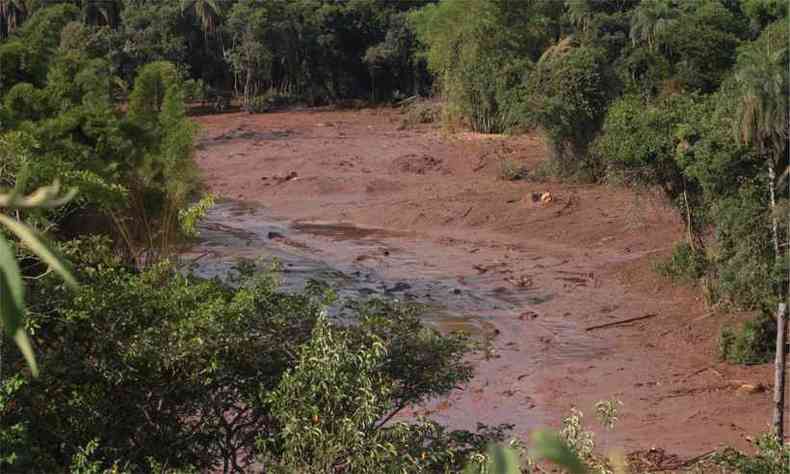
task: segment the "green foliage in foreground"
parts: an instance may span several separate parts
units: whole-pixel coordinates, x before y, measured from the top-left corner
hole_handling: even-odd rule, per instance
[[[0,195],[0,224],[46,265],[50,269],[56,272],[69,285],[74,289],[77,284],[68,266],[55,250],[32,229],[5,212],[23,209],[32,209],[58,207],[68,202],[74,194],[61,195],[59,185],[56,183],[48,187],[41,187],[29,196],[21,196],[16,190]],[[25,316],[26,308],[23,281],[14,246],[4,236],[4,231],[0,229],[0,324],[5,335],[13,338],[34,375],[38,375],[38,368],[25,326]]]
[[[464,357],[469,347],[464,336],[443,336],[419,323],[416,310],[375,301],[346,310],[358,323],[341,327],[330,324],[324,313],[333,296],[315,284],[299,295],[278,292],[275,278],[243,269],[228,283],[193,278],[164,263],[139,271],[125,265],[100,241],[90,239],[66,245],[65,253],[75,264],[82,291],[70,293],[57,278],[48,274],[32,283],[29,325],[41,376],[28,379],[18,357],[7,353],[3,356],[2,443],[1,459],[19,471],[59,471],[90,449],[90,460],[105,469],[115,465],[127,471],[147,471],[154,465],[183,469],[239,471],[254,462],[317,473],[327,466],[348,466],[352,472],[368,472],[372,462],[413,472],[440,472],[459,470],[473,453],[481,451],[488,442],[504,440],[503,431],[494,429],[475,433],[448,431],[432,421],[396,422],[394,417],[405,407],[442,394],[471,378],[471,370]]]

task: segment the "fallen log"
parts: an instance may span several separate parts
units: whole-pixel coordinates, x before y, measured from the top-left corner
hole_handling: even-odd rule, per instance
[[[625,324],[633,322],[647,319],[652,318],[658,315],[654,313],[650,313],[642,316],[629,318],[604,324],[587,327],[584,331],[591,331]]]

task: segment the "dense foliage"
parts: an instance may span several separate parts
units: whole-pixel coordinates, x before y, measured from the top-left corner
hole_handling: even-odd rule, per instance
[[[405,470],[443,471],[449,465],[462,466],[471,450],[481,450],[487,440],[500,439],[495,429],[490,436],[448,431],[431,422],[388,422],[405,407],[445,392],[471,378],[470,366],[463,359],[469,344],[463,336],[443,336],[421,325],[414,309],[377,301],[357,306],[345,316],[358,324],[342,327],[331,325],[325,315],[326,305],[332,302],[332,293],[317,285],[300,294],[280,293],[273,275],[256,273],[251,265],[242,266],[228,283],[191,278],[165,262],[137,271],[112,254],[107,241],[92,238],[68,243],[65,255],[76,265],[81,291],[69,292],[55,276],[47,275],[32,284],[28,323],[33,330],[41,376],[30,380],[19,372],[21,358],[6,352],[2,361],[4,378],[3,428],[0,432],[5,439],[0,456],[19,470],[57,471],[70,464],[86,446],[92,445],[91,459],[106,468],[114,464],[131,473],[159,465],[174,469],[223,468],[224,472],[239,472],[254,462],[326,473],[327,466],[349,465],[349,472],[370,472],[370,466],[403,464]]]
[[[546,169],[561,176],[622,183],[636,188],[657,187],[664,191],[687,223],[687,243],[664,270],[705,282],[707,299],[751,309],[774,305],[788,283],[782,269],[788,198],[786,175],[789,132],[788,69],[788,6],[773,1],[671,0],[617,1],[569,0],[565,2],[486,0],[443,0],[410,15],[430,69],[446,101],[447,117],[467,122],[473,129],[488,132],[536,127],[543,131],[554,154]]]

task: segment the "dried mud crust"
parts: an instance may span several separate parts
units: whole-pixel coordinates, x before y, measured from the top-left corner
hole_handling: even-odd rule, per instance
[[[257,115],[223,114],[195,118],[204,131],[196,158],[208,188],[221,196],[260,203],[281,217],[302,222],[339,222],[411,233],[396,243],[403,248],[419,247],[424,259],[405,271],[456,276],[460,286],[483,277],[499,282],[503,295],[531,292],[522,309],[490,315],[498,334],[490,357],[478,357],[474,382],[441,401],[410,409],[410,413],[428,414],[457,427],[474,428],[476,422],[516,424],[516,433],[525,436],[537,426],[555,426],[572,405],[583,409],[592,427],[594,401],[615,397],[624,402],[619,425],[613,433],[600,434],[604,450],[615,447],[629,451],[658,447],[686,459],[725,444],[749,450],[747,437],[766,430],[770,414],[770,390],[751,392],[738,391],[738,383],[769,385],[770,367],[737,368],[716,361],[716,339],[720,326],[741,316],[710,315],[693,289],[677,287],[658,277],[652,269],[656,259],[667,256],[673,243],[682,237],[682,225],[657,195],[636,194],[616,187],[521,181],[502,181],[497,177],[501,159],[515,160],[531,170],[546,158],[546,148],[538,135],[507,137],[468,133],[446,134],[430,126],[399,130],[400,114],[388,109],[355,111],[298,111]],[[589,332],[585,328],[649,314],[657,316]],[[387,256],[368,260],[387,269]],[[552,196],[548,202],[532,199],[533,192]]]

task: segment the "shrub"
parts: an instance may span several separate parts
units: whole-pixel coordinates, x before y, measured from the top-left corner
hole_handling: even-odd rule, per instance
[[[730,448],[716,454],[713,459],[716,464],[725,468],[730,469],[741,474],[785,474],[790,463],[790,444],[784,443],[771,434],[764,434],[756,439],[757,453],[752,455],[747,455]]]
[[[527,166],[515,160],[506,158],[501,160],[499,163],[499,177],[503,180],[514,181],[528,178],[529,174]]]
[[[671,257],[667,261],[661,262],[656,265],[656,270],[661,274],[675,280],[689,282],[694,282],[698,280],[705,274],[708,263],[704,253],[693,247],[687,242],[681,242],[674,246]]]
[[[411,128],[417,125],[434,123],[439,121],[442,115],[442,107],[438,102],[427,100],[414,100],[403,106],[400,111],[402,116],[399,127],[401,129]]]
[[[772,358],[775,348],[776,326],[773,317],[764,312],[756,318],[744,322],[740,328],[734,329],[730,327],[723,329],[720,335],[719,343],[720,357],[731,363],[748,365],[766,363]]]
[[[287,294],[279,291],[273,275],[254,273],[250,265],[240,266],[227,283],[190,277],[164,261],[141,271],[123,264],[110,250],[105,240],[88,239],[66,245],[66,254],[77,267],[76,277],[83,286],[78,294],[67,292],[56,278],[48,274],[31,284],[30,326],[35,328],[34,345],[41,372],[39,379],[27,378],[20,368],[19,354],[4,355],[2,371],[7,375],[0,397],[3,419],[1,460],[24,470],[57,472],[82,453],[80,447],[92,446],[91,460],[109,468],[115,462],[134,471],[154,463],[177,469],[243,468],[256,460],[295,468],[374,461],[430,466],[462,465],[470,453],[482,450],[488,440],[502,440],[501,430],[473,433],[448,431],[432,422],[386,424],[405,407],[448,392],[471,378],[471,367],[464,357],[469,347],[466,337],[455,335],[444,336],[420,323],[418,309],[385,302],[357,302],[344,311],[344,320],[358,321],[352,326],[334,326],[324,318],[325,308],[334,298],[322,285],[310,285],[303,293]],[[300,452],[313,454],[303,459]]]
[[[545,53],[539,62],[534,73],[530,78],[531,106],[535,124],[542,128],[546,134],[552,149],[553,160],[558,164],[561,174],[571,174],[584,162],[589,160],[588,148],[603,122],[608,102],[614,91],[614,82],[606,67],[606,50],[585,46],[575,46],[567,39]]]

